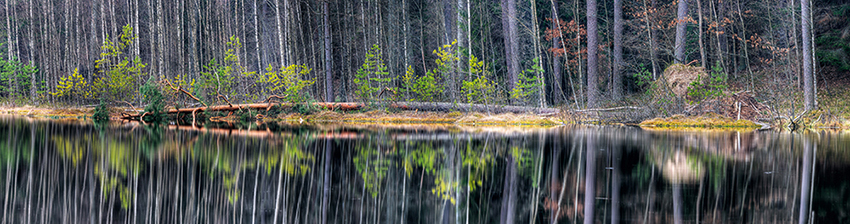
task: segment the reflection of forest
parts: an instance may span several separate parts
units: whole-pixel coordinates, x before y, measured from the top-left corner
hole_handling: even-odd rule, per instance
[[[847,180],[821,180],[847,166],[847,135],[824,133],[795,134],[768,132],[702,132],[696,133],[649,131],[631,128],[591,128],[569,127],[541,130],[459,130],[455,128],[347,126],[294,126],[279,124],[204,126],[87,125],[5,118],[0,119],[0,154],[3,181],[4,221],[15,223],[24,221],[113,222],[157,220],[164,223],[194,223],[221,220],[264,223],[284,220],[295,223],[400,223],[440,222],[445,223],[484,223],[565,222],[582,221],[590,214],[597,223],[615,219],[625,223],[673,223],[677,221],[719,223],[771,220],[782,223],[797,221],[802,207],[804,138],[817,145],[814,157],[812,208],[816,221],[847,221]]]

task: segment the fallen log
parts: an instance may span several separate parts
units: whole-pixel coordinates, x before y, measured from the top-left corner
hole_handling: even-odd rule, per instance
[[[388,105],[389,108],[404,110],[433,111],[437,111],[448,112],[448,111],[492,113],[525,113],[529,112],[537,114],[550,114],[557,113],[559,109],[553,108],[543,108],[520,106],[490,105],[478,104],[462,104],[446,103],[442,102],[438,103],[406,102],[396,102]],[[167,113],[186,113],[208,111],[232,111],[244,109],[267,110],[274,106],[289,107],[294,106],[294,104],[288,103],[258,103],[254,104],[237,104],[221,105],[205,107],[171,109]],[[367,107],[364,103],[343,102],[334,103],[318,102],[314,102],[313,106],[328,110],[337,110],[346,111],[359,110]]]

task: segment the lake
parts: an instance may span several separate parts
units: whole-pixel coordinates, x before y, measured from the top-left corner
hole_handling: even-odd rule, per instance
[[[54,120],[1,116],[0,121],[0,162],[2,223],[436,223],[807,223],[810,218],[816,223],[849,223],[850,215],[850,132],[833,130],[794,132],[730,130],[653,130],[624,126],[494,127],[490,126],[267,123],[184,125],[148,125],[116,122],[100,125],[72,119]]]

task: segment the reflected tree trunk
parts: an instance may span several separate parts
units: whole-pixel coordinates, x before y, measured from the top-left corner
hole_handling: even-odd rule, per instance
[[[592,134],[588,134],[587,139],[587,154],[585,166],[586,171],[585,180],[584,205],[584,224],[594,224],[595,201],[596,173],[595,174],[596,160],[596,153],[595,136]]]
[[[615,145],[612,150],[613,158],[612,162],[613,166],[611,181],[612,188],[611,191],[611,223],[615,224],[619,223],[620,217],[620,207],[619,209],[620,201],[620,197],[621,189],[620,191],[621,176],[620,172],[621,172],[620,164],[621,146]]]
[[[807,137],[803,135],[803,165],[802,169],[801,190],[801,195],[799,215],[799,224],[804,224],[808,223],[809,207],[810,203],[812,174],[813,170],[813,153],[816,149],[815,143]]]
[[[508,155],[505,173],[504,187],[503,188],[500,223],[504,224],[509,223],[515,223],[515,208],[517,189],[517,169],[515,159],[512,155]]]
[[[323,183],[324,187],[323,191],[322,208],[322,224],[327,224],[327,214],[329,198],[330,190],[330,175],[331,166],[330,168],[331,156],[331,140],[329,137],[325,142],[324,179]]]
[[[682,224],[683,220],[682,219],[683,208],[682,195],[682,183],[673,183],[673,201],[674,219],[674,223],[677,224]]]
[[[556,140],[554,141],[553,158],[550,173],[550,200],[557,202],[556,198],[559,198],[559,189],[554,186],[559,186],[558,178],[560,163],[559,159],[561,152],[561,147],[560,141]],[[556,207],[551,209],[550,216],[550,223],[554,223],[558,217],[557,211],[558,211],[559,204],[556,204]]]

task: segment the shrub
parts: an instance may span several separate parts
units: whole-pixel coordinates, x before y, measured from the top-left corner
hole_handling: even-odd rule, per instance
[[[538,64],[539,58],[533,59],[533,64],[531,68],[525,70],[518,74],[518,78],[517,83],[515,83],[514,89],[511,90],[511,98],[515,99],[521,102],[527,103],[531,100],[529,96],[533,96],[538,95],[541,86],[541,82],[536,75],[545,71]]]
[[[159,122],[165,120],[165,115],[166,111],[164,111],[165,105],[164,98],[158,86],[155,82],[153,78],[150,78],[145,85],[142,86],[140,90],[147,105],[144,109],[146,113],[151,113],[144,117],[145,121],[150,122]]]
[[[355,75],[353,81],[356,87],[355,93],[361,100],[365,101],[373,99],[376,99],[374,94],[384,89],[392,79],[387,71],[387,68],[383,60],[380,46],[376,44],[366,53],[364,62]]]
[[[470,55],[469,63],[470,73],[476,77],[473,81],[468,81],[464,80],[461,87],[462,91],[466,97],[467,102],[471,104],[472,103],[484,102],[486,104],[491,100],[495,90],[494,83],[487,78],[488,73],[484,64],[483,61],[479,61],[474,55]]]
[[[23,96],[28,96],[29,91],[27,91],[32,85],[31,75],[39,71],[35,66],[25,64],[15,58],[7,61],[0,57],[0,94],[14,97]]]
[[[197,83],[196,89],[202,92],[201,96],[206,96],[205,99],[209,101],[214,101],[218,99],[218,95],[222,95],[226,97],[235,95],[238,82],[236,82],[237,77],[252,77],[256,72],[248,72],[246,68],[241,65],[241,61],[237,53],[242,46],[239,38],[232,36],[226,44],[225,57],[220,62],[214,58],[210,60],[207,64],[203,66],[204,70],[201,74],[200,82]]]
[[[103,100],[101,99],[99,104],[98,105],[95,109],[92,118],[93,120],[98,123],[108,121],[109,119],[107,103]]]
[[[717,65],[713,66],[711,71],[709,77],[705,77],[708,80],[703,80],[704,77],[698,76],[697,79],[690,83],[689,87],[687,89],[687,95],[690,103],[698,102],[708,98],[719,97],[724,96],[728,87],[727,84],[728,77],[722,70],[718,61]]]
[[[147,65],[143,63],[138,55],[132,58],[128,55],[124,55],[126,48],[132,45],[138,37],[133,34],[133,28],[129,25],[125,25],[122,30],[122,34],[119,36],[117,41],[110,40],[107,36],[103,43],[101,57],[95,61],[95,68],[98,75],[94,80],[92,91],[100,98],[109,101],[114,101],[123,99],[129,95],[136,95],[136,81],[144,74],[144,69]]]
[[[291,65],[282,68],[278,71],[274,69],[272,65],[269,65],[266,69],[266,73],[262,74],[257,78],[256,82],[265,85],[270,85],[269,93],[277,95],[283,98],[284,101],[291,103],[305,102],[308,98],[304,90],[315,83],[315,79],[307,80],[303,78],[308,76],[312,70],[308,67],[303,65]]]

